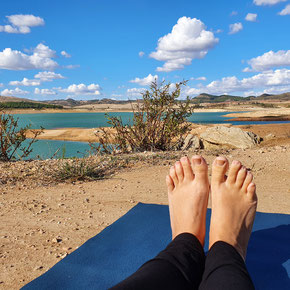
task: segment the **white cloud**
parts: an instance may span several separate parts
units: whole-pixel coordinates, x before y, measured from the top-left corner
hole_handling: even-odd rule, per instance
[[[154,76],[150,74],[148,76],[141,79],[137,77],[133,80],[130,80],[131,83],[136,83],[142,86],[145,86],[152,85],[150,84],[156,80],[158,81],[158,75],[154,75]]]
[[[54,91],[50,89],[43,89],[35,88],[34,93],[34,94],[47,95],[55,95],[58,94]]]
[[[218,38],[215,38],[213,33],[211,31],[207,31],[203,22],[195,18],[191,19],[190,17],[182,17],[178,19],[177,24],[173,26],[171,33],[159,38],[156,51],[151,53],[150,57],[160,61],[165,61],[164,67],[158,67],[156,71],[163,71],[168,72],[184,68],[185,65],[190,65],[193,59],[199,59],[205,57],[209,50],[215,46],[218,42]]]
[[[222,29],[218,29],[214,32],[216,33],[219,34],[217,33],[222,33],[224,31]]]
[[[11,81],[10,80],[9,85],[16,86],[38,86],[42,83],[38,80],[32,79],[23,78],[23,80],[21,81]]]
[[[0,87],[3,87],[5,85],[2,83],[0,83]]]
[[[17,33],[26,34],[31,32],[31,27],[41,26],[45,24],[44,20],[41,18],[33,15],[29,15],[17,14],[19,15],[14,15],[6,16],[7,19],[10,24],[6,25],[0,25],[0,32],[13,33]]]
[[[68,66],[64,66],[64,68],[70,69],[74,69],[80,67],[80,65],[66,65]]]
[[[284,51],[286,50],[282,50],[275,52],[271,51],[267,52],[262,55],[252,59],[247,62],[250,66],[250,68],[246,68],[243,70],[244,72],[253,71],[264,71],[272,68],[284,66],[290,66],[290,50]]]
[[[127,95],[134,97],[141,97],[142,94],[145,90],[145,88],[130,88],[132,89],[127,89]]]
[[[253,13],[248,13],[245,18],[245,20],[249,21],[254,22],[257,20],[257,14]]]
[[[46,71],[42,71],[44,72],[40,72],[33,77],[38,78],[43,82],[46,81],[51,81],[55,79],[64,79],[65,77],[60,74],[54,73],[56,72]]]
[[[145,52],[141,51],[137,54],[140,55],[138,56],[142,58],[145,54]]]
[[[258,6],[266,5],[270,5],[268,6],[272,5],[279,4],[277,3],[288,1],[286,0],[254,0],[253,3]]]
[[[206,77],[202,77],[204,76],[196,78],[196,80],[199,80],[206,81]]]
[[[97,84],[91,84],[87,86],[88,85],[82,84],[73,84],[68,87],[69,88],[64,89],[60,89],[61,92],[70,93],[77,95],[100,95],[100,93],[101,87]]]
[[[238,14],[238,12],[236,11],[232,11],[230,15],[230,16],[234,16]]]
[[[242,23],[239,22],[239,23],[230,24],[229,28],[230,28],[229,34],[233,34],[237,33],[243,29],[243,27]]]
[[[290,4],[288,4],[283,10],[278,13],[278,14],[282,16],[289,15],[290,15]]]
[[[218,94],[226,94],[234,92],[241,92],[245,91],[261,89],[271,91],[269,90],[282,92],[282,88],[284,89],[290,86],[290,70],[284,69],[278,69],[274,71],[272,70],[257,74],[251,77],[247,78],[239,79],[235,76],[225,77],[220,80],[213,81],[205,86],[201,86],[197,89],[198,88],[187,88],[184,92],[188,95],[196,95],[203,92],[205,93]]]
[[[72,56],[70,54],[65,51],[61,51],[61,55],[65,57],[65,58],[69,58]]]
[[[5,48],[0,54],[0,69],[15,70],[43,69],[55,69],[59,65],[51,58],[55,58],[55,51],[52,50],[47,46],[41,43],[33,50],[33,54],[29,55],[16,50],[12,50],[11,48]]]
[[[29,92],[21,89],[20,90],[17,86],[17,88],[9,90],[8,89],[4,89],[1,93],[2,96],[12,96],[21,95],[25,95],[29,94]]]

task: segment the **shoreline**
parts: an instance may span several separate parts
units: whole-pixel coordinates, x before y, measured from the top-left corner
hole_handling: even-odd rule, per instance
[[[36,138],[39,140],[53,140],[66,141],[87,142],[98,142],[98,136],[94,135],[100,133],[100,128],[60,128],[58,129],[44,129],[43,133]],[[258,128],[262,127],[263,131],[267,131],[269,134],[275,131],[280,128],[284,128],[284,130],[290,130],[290,123],[280,123],[278,124],[273,123],[269,124],[249,124],[233,125],[243,129],[248,128],[245,130],[249,131],[253,130],[254,131]],[[191,134],[199,135],[208,128],[214,126],[220,125],[227,126],[231,125],[230,123],[222,124],[197,124],[193,123],[191,129]],[[28,131],[27,138],[32,138],[32,133]]]
[[[68,113],[66,114],[73,113],[123,113],[121,112],[127,113],[131,113],[134,111],[133,110],[129,108],[125,108],[99,109],[92,109],[78,108],[74,109],[68,108],[70,109],[45,109],[41,110],[29,109],[22,109],[6,110],[5,113],[12,114],[42,114],[63,113]],[[194,109],[194,113],[200,113],[205,112],[203,113],[212,112],[226,112],[224,113],[230,112],[228,113],[239,111],[246,111],[243,109],[233,109],[235,108],[229,109],[224,109],[214,108],[202,109],[198,108],[200,109]]]

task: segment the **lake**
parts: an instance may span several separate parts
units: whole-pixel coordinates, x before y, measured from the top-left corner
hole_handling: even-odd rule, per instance
[[[19,118],[19,126],[22,127],[31,123],[33,129],[37,129],[42,126],[46,129],[69,128],[87,128],[108,127],[107,121],[105,117],[105,113],[43,113],[39,114],[14,114],[15,117]],[[33,151],[29,158],[34,158],[49,159],[56,152],[58,152],[55,157],[59,158],[64,157],[82,157],[90,148],[87,142],[82,142],[60,141],[56,140],[40,140],[33,145]],[[227,113],[225,112],[209,112],[205,113],[193,113],[188,119],[189,122],[204,124],[220,124],[227,123],[228,118],[222,116],[227,114],[234,113],[232,112]],[[120,116],[125,124],[129,123],[133,116],[133,113],[129,112],[110,112],[108,116]],[[290,121],[282,122],[250,122],[230,122],[235,125],[244,124],[258,124],[281,123],[287,123]]]

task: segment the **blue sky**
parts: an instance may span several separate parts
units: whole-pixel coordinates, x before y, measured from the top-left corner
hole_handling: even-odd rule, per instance
[[[105,98],[124,99],[140,97],[140,93],[154,78],[174,83],[184,79],[189,80],[188,85],[182,92],[182,97],[188,95],[193,97],[203,92],[215,94],[231,94],[244,96],[265,93],[278,93],[290,91],[290,39],[289,35],[290,21],[290,0],[238,0],[234,1],[226,0],[215,1],[203,0],[156,1],[106,0],[65,0],[59,1],[14,0],[1,2],[0,21],[0,95],[23,97],[39,100],[58,99],[70,97],[76,99],[96,99]]]

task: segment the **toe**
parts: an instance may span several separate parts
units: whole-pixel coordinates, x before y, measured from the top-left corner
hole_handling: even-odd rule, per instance
[[[242,187],[243,184],[247,175],[247,170],[245,166],[242,166],[238,172],[235,184],[237,185],[235,186]]]
[[[170,176],[173,181],[175,187],[176,185],[177,187],[178,181],[178,179],[176,173],[175,166],[172,166],[170,169]]]
[[[234,160],[231,165],[229,171],[227,179],[227,184],[234,184],[236,181],[237,175],[242,165],[240,161]]]
[[[177,161],[175,164],[176,172],[177,177],[179,182],[182,182],[184,178],[184,174],[183,169],[181,162]]]
[[[166,177],[166,182],[168,189],[169,192],[172,192],[174,189],[174,183],[172,179],[168,174]]]
[[[257,202],[256,187],[256,185],[252,182],[248,185],[247,190],[247,194],[249,197],[253,202]]]
[[[191,160],[192,161],[193,169],[194,174],[197,181],[207,181],[208,179],[208,169],[207,164],[203,157],[198,155],[194,156],[193,156]]]
[[[246,192],[249,185],[252,181],[253,180],[253,176],[251,172],[248,171],[242,187],[243,191]]]
[[[224,157],[217,157],[214,162],[212,168],[212,182],[213,184],[217,184],[221,183],[225,181],[225,174],[228,168],[228,160]]]
[[[180,159],[183,169],[184,175],[184,179],[189,180],[193,180],[194,176],[191,165],[190,164],[188,157],[185,156]]]

